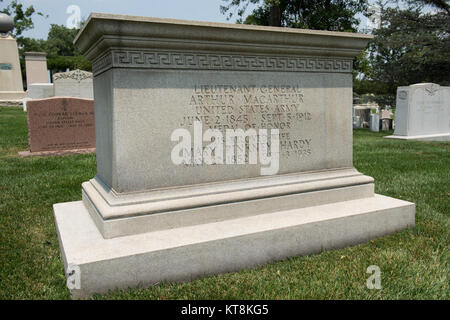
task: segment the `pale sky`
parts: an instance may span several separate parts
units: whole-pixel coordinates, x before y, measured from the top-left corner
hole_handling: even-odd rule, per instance
[[[227,22],[234,23],[236,19],[227,21],[225,15],[220,14],[220,5],[225,3],[221,0],[21,0],[25,7],[32,5],[35,7],[36,11],[40,11],[50,16],[47,18],[35,15],[33,19],[35,25],[34,29],[24,33],[24,36],[35,38],[41,38],[46,39],[50,24],[67,25],[67,21],[71,14],[66,12],[71,5],[77,5],[80,9],[82,19],[86,19],[91,12],[97,12],[119,14],[124,14],[164,18],[169,18],[217,22]],[[10,1],[6,0],[0,4],[1,9]],[[250,6],[245,14],[250,13],[254,7]],[[362,22],[365,23],[364,17]]]
[[[70,16],[66,11],[70,5],[77,5],[81,11],[81,17],[86,19],[91,12],[97,12],[119,14],[124,14],[153,17],[220,22],[235,22],[235,19],[227,21],[225,16],[220,13],[220,6],[223,0],[21,0],[25,7],[33,5],[35,9],[49,15],[49,18],[44,18],[35,14],[33,21],[35,25],[34,29],[23,34],[26,36],[36,38],[46,38],[50,24],[66,25],[67,20]],[[1,9],[10,1],[6,0],[0,4]]]

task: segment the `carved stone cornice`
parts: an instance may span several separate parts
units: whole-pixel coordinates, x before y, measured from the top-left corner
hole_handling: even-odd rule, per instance
[[[93,64],[94,76],[111,68],[120,68],[220,70],[334,72],[352,72],[351,60],[367,45],[372,36],[363,34],[270,27],[164,19],[93,13],[77,36],[74,42],[80,50]]]
[[[295,72],[305,72],[350,73],[352,70],[352,59],[347,58],[292,56],[256,55],[242,54],[208,53],[149,50],[140,50],[132,49],[128,50],[120,49],[110,51],[93,62],[93,72],[95,76],[111,68],[130,68],[155,69],[201,70],[248,71],[272,71]]]

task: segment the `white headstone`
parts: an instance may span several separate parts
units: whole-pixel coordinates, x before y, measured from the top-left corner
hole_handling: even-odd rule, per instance
[[[55,96],[75,97],[93,99],[93,77],[91,72],[84,71],[76,69],[76,70],[62,73],[58,73],[53,76],[53,80],[55,88]]]
[[[397,103],[395,116],[396,124],[394,135],[387,138],[391,138],[425,140],[450,140],[450,87],[444,87],[437,84],[429,83],[423,83],[397,88]]]
[[[370,130],[373,132],[379,132],[379,114],[370,114]]]
[[[29,85],[28,84],[27,94],[28,92],[28,97],[32,99],[42,99],[52,97],[54,96],[54,85],[50,83],[34,83]]]

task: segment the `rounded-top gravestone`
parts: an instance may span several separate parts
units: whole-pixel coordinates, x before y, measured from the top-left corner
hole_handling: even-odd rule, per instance
[[[9,16],[3,13],[0,13],[0,33],[8,33],[8,32],[13,30],[14,26],[14,22],[12,18]]]

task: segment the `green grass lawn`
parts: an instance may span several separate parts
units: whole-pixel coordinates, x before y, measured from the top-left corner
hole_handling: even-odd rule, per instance
[[[409,142],[382,138],[385,133],[373,133],[366,130],[357,130],[354,135],[354,164],[359,171],[375,178],[376,192],[416,203],[416,227],[360,245],[344,249],[328,251],[315,255],[291,258],[254,269],[208,277],[182,284],[165,284],[137,290],[115,291],[107,295],[93,298],[108,299],[449,299],[449,251],[450,143],[426,142]],[[93,177],[96,171],[95,154],[57,157],[40,157],[18,158],[17,153],[27,149],[27,132],[26,115],[21,109],[4,107],[0,112],[0,299],[69,299],[53,216],[52,207],[53,203],[81,200],[81,183]],[[381,268],[381,290],[370,290],[366,287],[367,269],[372,264]]]

